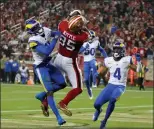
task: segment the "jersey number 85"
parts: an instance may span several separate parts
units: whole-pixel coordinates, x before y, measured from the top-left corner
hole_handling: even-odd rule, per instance
[[[62,35],[61,35],[59,39],[61,45],[66,48],[66,49],[71,51],[75,50],[75,42],[70,39],[68,39]]]

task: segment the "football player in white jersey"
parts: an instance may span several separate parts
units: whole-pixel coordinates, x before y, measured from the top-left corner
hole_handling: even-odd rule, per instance
[[[96,50],[99,50],[105,59],[107,56],[107,55],[105,51],[100,45],[100,43],[98,37],[96,37],[95,32],[91,30],[89,30],[91,39],[87,42],[84,43],[80,50],[80,53],[83,53],[84,57],[84,79],[90,99],[94,98],[93,97],[90,80],[92,79],[90,79],[91,71],[92,71],[93,80],[93,84],[96,88],[97,87],[96,84],[96,79],[98,76],[96,62],[95,53],[96,55]]]
[[[101,122],[100,129],[104,129],[106,125],[108,119],[113,111],[115,107],[115,104],[116,102],[125,91],[127,79],[128,72],[129,68],[133,69],[133,70],[138,72],[141,70],[140,55],[136,55],[137,63],[137,65],[134,64],[131,56],[125,56],[125,46],[123,43],[117,42],[113,45],[113,55],[112,57],[108,57],[104,59],[103,69],[102,69],[101,73],[105,76],[108,70],[110,74],[109,80],[107,85],[101,92],[98,96],[96,100],[95,99],[94,107],[96,110],[93,116],[93,121],[96,121],[102,111],[102,107],[105,103],[109,102],[106,112],[105,118]]]
[[[26,84],[28,80],[29,76],[29,71],[28,66],[27,68],[25,63],[24,63],[19,67],[19,71],[21,78],[21,82],[22,84]]]
[[[41,83],[44,88],[44,92],[38,93],[36,96],[37,99],[41,101],[42,105],[41,106],[43,113],[45,116],[49,116],[48,105],[49,103],[49,105],[56,117],[59,125],[62,125],[67,122],[62,118],[57,108],[54,100],[53,93],[59,90],[64,88],[66,85],[65,80],[63,76],[59,70],[50,63],[51,59],[51,57],[49,56],[53,50],[60,35],[60,32],[56,31],[55,32],[50,30],[49,28],[43,27],[42,26],[38,21],[32,19],[26,22],[26,29],[27,33],[31,34],[31,36],[29,39],[29,45],[32,50],[34,62],[34,71],[38,77]],[[52,41],[51,41],[50,37],[53,37]]]

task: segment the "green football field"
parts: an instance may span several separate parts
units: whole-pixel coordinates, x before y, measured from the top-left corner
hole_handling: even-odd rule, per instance
[[[64,117],[67,122],[64,126],[58,127],[55,117],[50,110],[50,117],[44,117],[40,109],[40,102],[35,99],[35,94],[43,90],[43,88],[39,85],[32,86],[9,84],[1,84],[1,124],[2,128],[10,128],[10,129],[14,128],[19,129],[24,128],[39,129],[43,128],[50,129],[58,128],[59,129],[74,129],[75,127],[79,129],[87,129],[94,128],[99,129],[100,123],[104,116],[106,110],[107,104],[103,106],[103,111],[100,116],[98,122],[92,122],[92,118],[94,111],[93,104],[96,97],[103,88],[97,88],[93,89],[94,99],[92,100],[89,99],[86,89],[84,89],[83,93],[68,105],[73,114],[72,118],[67,116],[61,112],[62,116]],[[107,126],[109,128],[115,127],[119,129],[120,128],[137,128],[142,129],[149,128],[153,129],[153,89],[151,88],[146,89],[146,91],[140,91],[136,87],[132,88],[127,88],[126,92],[116,104],[115,110],[109,120]],[[71,88],[67,88],[60,91],[55,94],[56,102],[59,102],[66,94]]]

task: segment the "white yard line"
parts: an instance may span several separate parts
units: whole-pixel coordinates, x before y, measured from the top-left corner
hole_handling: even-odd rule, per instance
[[[2,122],[7,123],[11,123],[25,125],[39,125],[37,126],[41,125],[53,127],[57,126],[58,128],[58,124],[54,123],[56,124],[48,124],[51,122],[42,123],[40,123],[45,121],[37,120],[33,121],[34,120],[26,120],[12,119],[1,119]],[[77,124],[73,123],[69,122],[70,123],[66,123],[65,125],[62,126],[74,126]],[[25,122],[27,121],[31,121],[32,122]]]
[[[34,85],[30,86],[25,85],[17,84],[19,85],[14,84],[10,84],[10,87],[9,85],[8,87],[9,84],[1,84],[1,87],[3,87],[7,88],[5,87],[10,88],[11,86],[22,87],[26,87],[39,88],[43,86],[39,85],[36,85],[32,86]],[[127,90],[126,88],[126,93],[127,91],[132,92],[141,92],[139,93],[148,92],[154,92],[154,91],[146,91],[132,90]],[[92,88],[95,90],[99,90],[100,91],[104,88]],[[69,89],[72,87],[65,87]],[[132,89],[134,88],[136,87],[132,87]],[[86,89],[85,87],[84,89]]]
[[[154,106],[152,105],[144,105],[142,106],[126,106],[116,107],[116,109],[131,109],[134,108],[132,109],[137,108],[151,108]],[[0,112],[2,113],[6,113],[19,112],[36,112],[41,110],[37,109],[34,109],[36,110],[5,110]],[[94,108],[70,108],[70,110],[77,110],[75,111],[82,110],[94,110]]]

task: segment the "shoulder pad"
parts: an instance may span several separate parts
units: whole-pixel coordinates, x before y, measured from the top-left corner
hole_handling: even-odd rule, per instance
[[[51,32],[51,29],[47,28],[48,27],[43,27],[44,31],[49,32]]]
[[[32,48],[38,45],[35,41],[33,41],[29,43],[30,47],[31,48]]]

